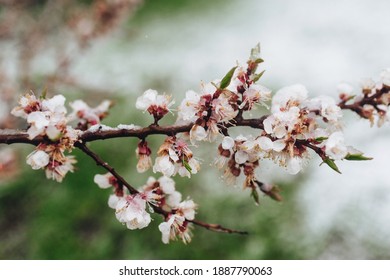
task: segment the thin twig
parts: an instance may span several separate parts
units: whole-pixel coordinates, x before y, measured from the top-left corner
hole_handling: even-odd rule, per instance
[[[129,184],[125,179],[116,172],[114,168],[110,166],[107,162],[103,161],[99,156],[88,148],[84,142],[78,142],[74,145],[81,150],[95,161],[97,165],[101,166],[109,172],[124,186],[128,189],[131,194],[135,194],[140,193],[136,189]],[[247,234],[247,232],[240,231],[226,228],[216,224],[209,224],[201,221],[193,220],[187,220],[188,222],[207,229],[212,231],[230,233],[243,234]],[[162,215],[166,218],[170,213],[166,211],[155,205],[151,205],[155,213]]]
[[[136,189],[129,184],[125,179],[116,172],[114,168],[110,166],[107,162],[103,161],[98,155],[93,152],[87,147],[85,143],[81,142],[77,142],[76,141],[75,146],[81,150],[95,161],[97,165],[101,166],[107,170],[109,172],[124,186],[128,189],[131,194],[135,194],[139,193]]]
[[[221,225],[217,224],[208,224],[197,220],[193,220],[191,221],[187,221],[194,224],[205,228],[211,231],[218,232],[233,234],[247,235],[249,233],[245,231],[234,230],[223,227]]]

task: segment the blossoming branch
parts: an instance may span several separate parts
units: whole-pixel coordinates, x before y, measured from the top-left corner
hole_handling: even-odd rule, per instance
[[[261,193],[278,201],[282,199],[277,186],[262,181],[255,172],[261,168],[261,161],[267,159],[283,167],[290,175],[299,173],[314,152],[329,167],[340,173],[336,160],[370,160],[363,153],[345,143],[341,122],[344,110],[349,110],[379,126],[388,120],[387,112],[390,101],[390,69],[383,71],[379,80],[365,79],[362,83],[360,93],[354,93],[354,89],[348,84],[341,84],[338,88],[340,97],[337,101],[328,96],[309,97],[307,89],[299,84],[284,87],[273,94],[270,89],[258,83],[264,72],[256,71],[262,62],[259,45],[252,49],[246,65],[236,65],[220,80],[201,84],[200,92],[189,90],[179,105],[176,122],[167,126],[160,126],[159,121],[169,113],[175,103],[171,97],[151,89],[144,92],[137,100],[135,107],[153,116],[153,121],[147,128],[129,124],[121,124],[116,127],[109,127],[101,123],[113,104],[106,99],[93,109],[81,99],[69,103],[72,110],[68,115],[64,96],[58,95],[49,98],[44,94],[38,97],[32,93],[20,97],[19,104],[11,113],[26,120],[28,127],[27,131],[7,130],[0,131],[0,144],[27,143],[37,146],[28,156],[26,162],[34,169],[44,169],[47,178],[61,182],[69,172],[74,172],[75,157],[70,154],[76,146],[108,172],[94,176],[94,182],[102,189],[110,188],[114,191],[108,200],[108,206],[114,209],[117,220],[131,230],[146,228],[152,221],[150,213],[161,214],[165,220],[158,226],[164,243],[180,238],[184,243],[191,241],[192,224],[214,231],[245,234],[245,232],[229,229],[217,224],[209,224],[195,219],[197,204],[189,198],[183,199],[182,194],[176,190],[173,176],[189,177],[201,171],[201,162],[190,148],[204,141],[216,143],[215,166],[222,170],[227,183],[236,184],[238,178],[243,178],[244,189],[248,189],[258,205]],[[144,185],[137,188],[133,186],[87,146],[87,142],[120,137],[134,137],[139,139],[136,149],[137,172],[142,173],[152,170],[159,178],[149,177]],[[231,136],[230,128],[247,126],[256,129],[255,135]],[[148,142],[148,138],[158,134],[167,136],[157,151],[153,151]],[[258,106],[269,110],[267,114],[254,118],[247,118],[248,112],[254,112]]]

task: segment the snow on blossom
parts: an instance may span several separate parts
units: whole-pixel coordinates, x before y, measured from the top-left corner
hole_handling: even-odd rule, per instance
[[[141,229],[148,226],[151,221],[150,214],[146,210],[146,201],[138,194],[133,195],[129,195],[120,198],[116,204],[116,211],[115,215],[119,222],[126,224],[127,228],[132,230],[135,229]]]

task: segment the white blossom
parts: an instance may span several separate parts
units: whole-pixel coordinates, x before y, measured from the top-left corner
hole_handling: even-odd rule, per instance
[[[160,113],[164,114],[168,112],[168,108],[175,102],[171,102],[171,97],[167,95],[159,95],[157,91],[155,90],[149,89],[144,92],[142,96],[138,97],[136,103],[136,108],[142,110],[147,110],[152,114],[160,114]],[[157,107],[151,111],[149,111],[152,106],[153,106]],[[160,112],[159,110],[163,110],[165,112]]]
[[[258,138],[257,141],[259,145],[262,150],[267,151],[272,150],[273,146],[273,143],[271,139],[267,137],[263,137],[265,136]]]
[[[35,111],[39,111],[41,106],[41,102],[38,100],[34,94],[27,94],[25,95],[20,97],[19,100],[19,106],[16,107],[12,109],[11,114],[17,117],[27,118],[28,114]]]
[[[247,152],[240,150],[235,153],[235,160],[237,164],[242,164],[246,162],[249,158],[249,156]]]
[[[172,194],[175,190],[175,181],[172,179],[166,176],[163,176],[159,178],[158,181],[160,185],[160,187],[165,194]]]
[[[175,215],[171,215],[167,221],[163,222],[159,225],[159,229],[162,234],[162,241],[164,244],[168,244],[170,240],[174,240],[179,236],[185,244],[191,241],[191,235],[188,224],[184,225],[185,219],[182,215],[174,214]]]
[[[333,159],[336,160],[344,159],[347,155],[348,153],[348,149],[344,141],[344,136],[342,132],[338,131],[333,133],[332,133],[327,140],[325,146],[325,153]]]
[[[109,196],[108,202],[108,206],[113,209],[116,209],[116,207],[118,203],[121,198],[114,194],[113,194]]]
[[[50,156],[45,152],[41,150],[35,150],[27,156],[27,164],[28,164],[35,170],[40,169],[46,167],[49,163],[50,160]]]
[[[296,106],[300,104],[305,100],[307,99],[307,96],[308,92],[304,85],[299,84],[295,84],[295,85],[285,87],[277,91],[272,100],[272,106],[271,111],[274,113],[280,111],[281,108],[286,108],[290,106]]]
[[[194,91],[190,90],[186,92],[186,96],[185,97],[181,103],[178,109],[178,120],[182,120],[189,123],[194,122],[197,120],[197,112],[199,111],[199,107],[200,95]]]
[[[65,97],[62,95],[56,95],[49,99],[43,99],[42,102],[42,111],[49,111],[54,114],[62,114],[60,115],[66,114],[67,111],[65,105]]]
[[[197,207],[193,200],[185,200],[178,205],[178,211],[180,211],[187,220],[193,220],[195,217],[195,210]]]
[[[142,110],[147,110],[151,105],[155,105],[157,104],[157,100],[158,92],[155,90],[150,89],[146,91],[145,91],[142,96],[138,97],[136,103],[136,108]]]
[[[48,114],[45,113],[40,111],[36,111],[29,114],[27,118],[27,122],[34,127],[39,130],[44,128],[49,125],[50,121],[49,120]]]
[[[341,109],[336,103],[334,99],[328,96],[318,96],[317,98],[313,98],[311,101],[312,104],[316,104],[313,109],[317,109],[321,111],[320,112],[321,116],[332,122],[337,122],[342,117],[342,113]]]
[[[177,208],[179,205],[182,199],[182,195],[181,193],[177,191],[173,191],[173,192],[166,195],[166,197],[165,201],[168,206],[172,208]]]
[[[256,102],[257,103],[265,105],[264,101],[265,102],[271,100],[271,90],[261,85],[255,84],[251,84],[247,90],[243,93],[243,102],[240,106],[240,108],[242,108],[247,104],[249,104],[249,111],[253,106]]]
[[[201,126],[197,125],[195,125],[191,128],[190,133],[190,140],[192,144],[195,144],[196,141],[202,141],[206,139],[207,139],[208,134],[205,129]]]
[[[213,116],[216,120],[218,122],[227,122],[237,116],[238,112],[238,110],[236,110],[230,105],[229,100],[228,98],[221,94],[218,98],[213,100],[212,104],[213,110]]]
[[[52,179],[57,181],[58,182],[62,182],[62,181],[68,172],[73,172],[74,170],[74,166],[73,166],[76,162],[74,156],[65,156],[67,157],[63,157],[63,159],[61,162],[55,161],[54,160],[50,162],[51,163],[47,165],[45,169],[46,176],[48,179]]]
[[[172,227],[176,217],[177,216],[173,215],[165,222],[162,222],[158,227],[160,231],[162,234],[162,241],[164,244],[168,244],[172,234],[171,233],[171,227]],[[175,235],[173,232],[173,237],[175,237]],[[183,218],[182,218],[180,219],[185,219]]]
[[[234,148],[235,144],[235,142],[233,138],[228,136],[225,136],[222,141],[222,148],[226,150],[230,150]]]
[[[159,172],[163,173],[163,175],[170,177],[174,175],[176,171],[175,165],[171,162],[169,155],[164,155],[166,156],[157,157],[155,161],[155,163],[153,167],[153,172]]]
[[[125,223],[128,229],[141,229],[149,225],[151,221],[150,214],[146,212],[146,201],[139,195],[129,195],[119,199],[116,205],[116,217],[120,223]]]
[[[70,105],[73,110],[73,112],[69,115],[73,119],[78,118],[91,125],[95,125],[100,123],[102,118],[106,116],[110,107],[111,107],[112,102],[108,100],[105,100],[100,103],[97,107],[93,108],[92,108],[88,105],[82,100],[74,100],[76,101],[70,103]]]
[[[300,172],[302,168],[302,164],[303,162],[302,158],[298,157],[291,157],[287,162],[287,167],[286,165],[287,171],[287,172],[293,175],[294,175]]]
[[[111,184],[110,179],[113,177],[111,173],[107,173],[103,175],[99,174],[96,174],[94,177],[94,181],[100,188],[104,189],[108,188],[112,186],[112,182]]]
[[[375,81],[371,78],[363,78],[362,80],[361,78],[360,84],[362,89],[365,90],[372,91],[376,86]]]
[[[345,94],[349,96],[349,95],[353,95],[354,89],[350,84],[343,82],[345,83],[341,83],[337,86],[337,90],[339,94]]]

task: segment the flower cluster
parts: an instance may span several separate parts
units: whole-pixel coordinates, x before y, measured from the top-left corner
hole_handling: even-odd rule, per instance
[[[162,233],[162,240],[165,244],[169,243],[169,240],[175,240],[178,236],[184,243],[191,242],[191,228],[189,222],[195,219],[195,210],[197,206],[192,200],[188,199],[181,201],[182,196],[181,193],[175,190],[175,183],[170,177],[163,176],[157,180],[152,177],[149,178],[146,184],[141,191],[149,202],[157,206],[167,212],[165,221],[159,225],[159,229]]]
[[[178,119],[178,123],[195,122],[195,123],[190,132],[190,136],[191,142],[208,140],[210,141],[214,141],[219,133],[218,123],[227,123],[233,119],[238,113],[238,108],[236,104],[236,96],[229,91],[220,91],[216,85],[217,84],[208,83],[210,84],[202,84],[201,94],[199,94],[193,91],[188,91],[185,98],[179,107]]]
[[[175,137],[167,137],[164,142],[160,147],[158,151],[158,156],[155,161],[153,168],[153,172],[160,172],[164,175],[169,177],[173,176],[178,173],[181,177],[191,177],[191,174],[195,174],[199,171],[200,167],[199,161],[195,159],[192,152],[185,141],[179,138]]]
[[[341,84],[338,88],[340,95],[340,106],[344,109],[349,109],[357,113],[361,117],[369,120],[372,126],[376,123],[378,127],[382,126],[387,121],[389,121],[388,110],[390,103],[390,68],[381,71],[379,82],[376,82],[370,78],[363,79],[361,82],[361,93],[359,94],[353,95],[353,87],[350,85],[345,83]]]
[[[146,184],[139,189],[136,194],[117,193],[118,183],[113,175],[109,173],[103,175],[99,174],[95,175],[95,183],[101,188],[105,189],[113,186],[115,189],[115,194],[110,195],[108,202],[109,207],[116,210],[115,214],[118,221],[126,225],[128,229],[141,229],[148,226],[152,220],[150,214],[147,210],[149,207],[149,212],[153,213],[152,207],[157,207],[163,210],[166,216],[166,220],[159,225],[159,229],[162,233],[162,241],[169,244],[169,240],[174,240],[178,237],[185,242],[191,241],[191,235],[189,222],[195,219],[195,210],[197,206],[193,201],[189,199],[182,201],[182,194],[175,190],[175,182],[170,178],[165,176],[161,177],[157,180],[153,177],[149,177]]]
[[[15,107],[11,112],[14,116],[25,118],[30,127],[27,130],[28,138],[32,140],[38,137],[42,137],[43,141],[37,146],[35,150],[27,156],[27,163],[35,170],[44,168],[47,178],[61,182],[68,172],[74,172],[75,156],[65,155],[65,151],[72,152],[75,142],[78,141],[81,134],[81,130],[72,128],[68,123],[77,118],[81,119],[80,123],[87,126],[99,122],[105,116],[110,105],[110,101],[105,101],[97,107],[92,109],[84,102],[79,99],[70,104],[74,111],[68,115],[65,105],[65,97],[62,95],[56,95],[50,98],[44,96],[37,98],[32,92],[23,96],[19,100],[19,106]]]
[[[91,126],[95,125],[100,123],[102,119],[106,117],[108,113],[109,108],[112,106],[112,102],[108,100],[105,100],[95,108],[92,108],[82,100],[76,100],[70,103],[70,107],[74,110],[70,115],[71,119],[78,119],[79,121],[78,127],[84,130]]]
[[[302,168],[304,161],[308,156],[307,147],[301,144],[304,141],[313,142],[314,145],[318,139],[327,139],[334,131],[339,130],[341,126],[339,122],[342,115],[340,108],[331,97],[321,96],[309,100],[307,94],[308,92],[304,86],[298,84],[280,89],[275,95],[272,100],[271,113],[263,122],[265,135],[271,139],[274,144],[278,140],[278,149],[273,151],[268,155],[282,166],[286,166],[288,172],[292,174],[298,173]]]
[[[79,132],[68,125],[68,119],[66,115],[67,110],[64,105],[65,101],[65,97],[61,95],[56,95],[51,98],[42,98],[38,99],[34,94],[27,94],[19,99],[19,106],[15,107],[11,113],[16,116],[21,117],[26,119],[29,126],[27,131],[29,140],[40,136],[48,139],[47,143],[42,143],[37,146],[35,151],[27,156],[27,163],[34,169],[44,169],[48,178],[61,182],[66,174],[74,170],[73,165],[76,161],[73,156],[65,156],[65,150],[71,151],[75,142],[78,138]]]

